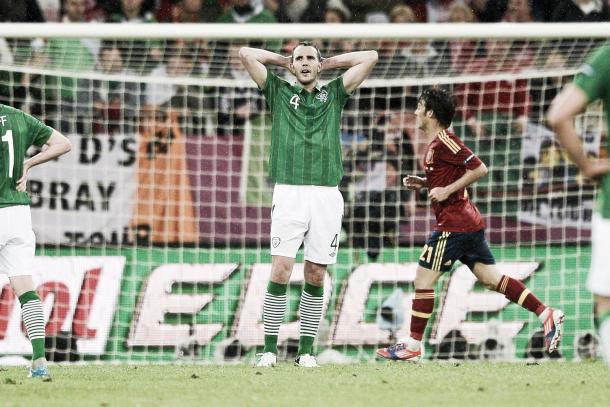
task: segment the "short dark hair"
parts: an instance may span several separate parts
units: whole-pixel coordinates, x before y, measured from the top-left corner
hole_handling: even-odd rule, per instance
[[[303,41],[298,44],[298,45],[294,47],[291,57],[291,61],[294,62],[294,52],[299,46],[303,46],[312,47],[316,50],[318,59],[318,61],[321,61],[321,53],[317,45],[314,43],[310,41]]]
[[[456,107],[454,97],[448,90],[438,87],[433,87],[423,91],[418,100],[422,102],[426,111],[433,111],[435,119],[444,127],[448,128],[451,124],[455,115]]]

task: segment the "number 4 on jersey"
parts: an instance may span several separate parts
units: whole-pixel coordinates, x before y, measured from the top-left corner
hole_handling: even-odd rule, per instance
[[[13,178],[14,160],[14,150],[13,139],[12,130],[8,130],[5,135],[4,134],[1,138],[2,142],[8,142],[9,161],[8,176],[9,178]]]
[[[298,95],[294,94],[291,98],[289,103],[293,105],[296,111],[299,105],[300,99]]]

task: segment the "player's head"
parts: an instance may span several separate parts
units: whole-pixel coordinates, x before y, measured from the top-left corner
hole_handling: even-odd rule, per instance
[[[291,64],[290,68],[292,73],[296,76],[298,82],[303,85],[307,85],[317,81],[321,68],[321,55],[317,46],[309,42],[300,42],[293,50],[291,58]]]
[[[432,123],[437,122],[439,127],[448,128],[451,124],[455,114],[455,103],[453,95],[449,91],[437,87],[433,87],[422,92],[418,100],[417,108],[415,112],[419,127],[424,131],[429,128]]]

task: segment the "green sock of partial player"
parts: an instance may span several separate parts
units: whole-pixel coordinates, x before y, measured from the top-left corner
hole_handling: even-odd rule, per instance
[[[33,349],[32,360],[36,360],[45,357],[45,328],[42,304],[39,297],[35,291],[29,291],[20,296],[19,299],[22,309],[22,319],[24,324]]]
[[[322,316],[323,304],[323,287],[318,287],[305,283],[299,307],[300,321],[300,335],[298,355],[309,354],[313,354],[313,344],[318,332],[320,321]]]
[[[265,336],[265,343],[263,352],[269,352],[277,354],[277,345],[279,329],[284,317],[287,300],[286,298],[287,284],[282,284],[269,281],[264,301],[263,312],[263,320]]]

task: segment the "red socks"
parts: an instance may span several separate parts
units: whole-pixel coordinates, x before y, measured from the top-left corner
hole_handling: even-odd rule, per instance
[[[435,293],[433,289],[415,289],[415,297],[412,303],[410,330],[410,336],[414,339],[421,341],[427,324],[433,310],[434,305]]]
[[[539,315],[543,312],[546,307],[522,282],[504,275],[501,279],[496,289],[497,292],[504,294],[507,299],[522,306],[524,308]]]

